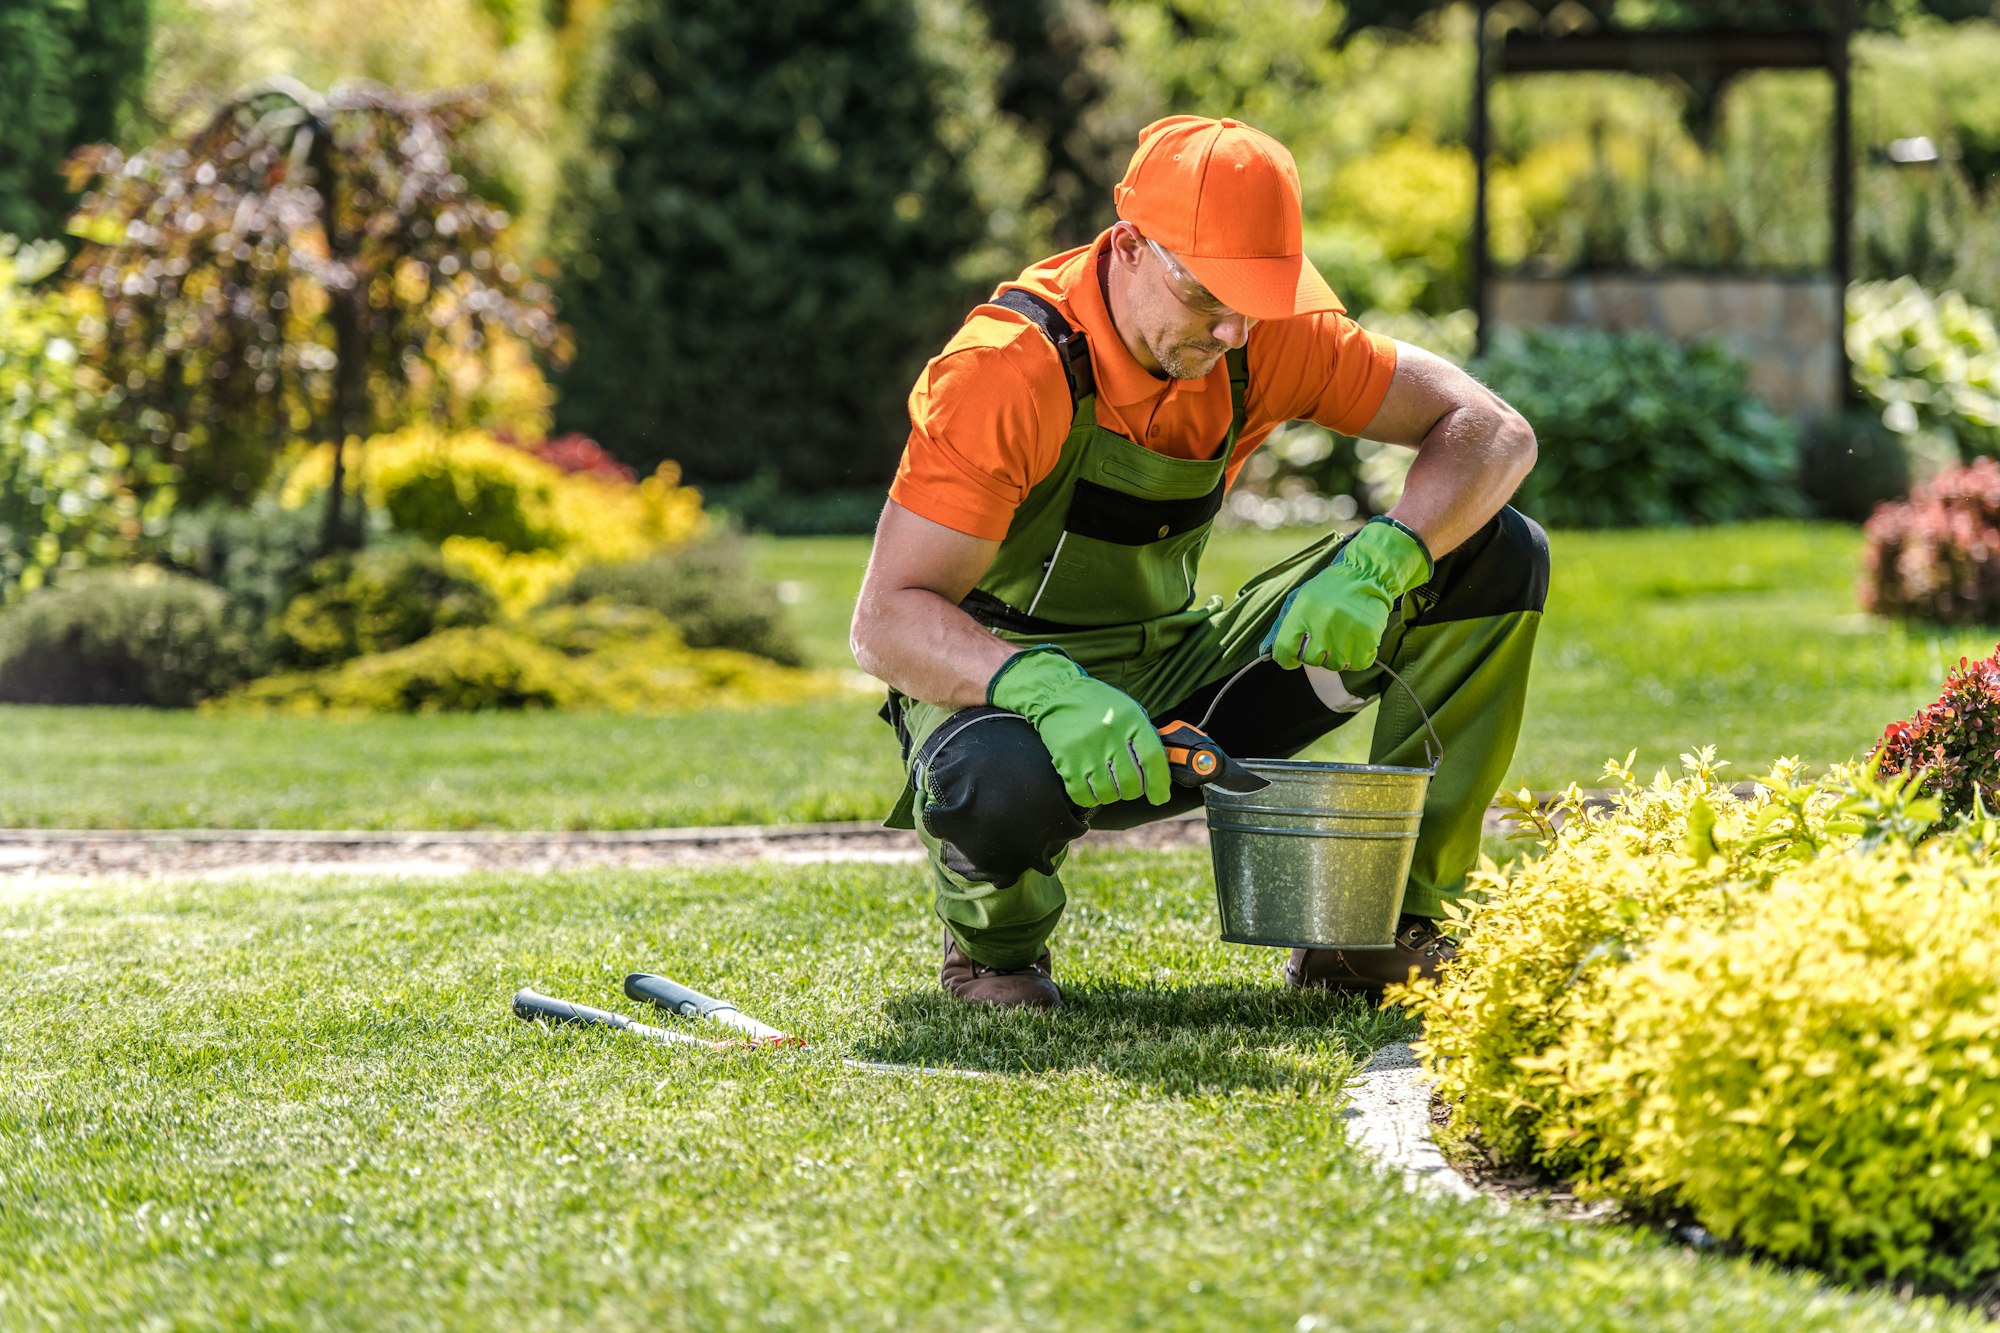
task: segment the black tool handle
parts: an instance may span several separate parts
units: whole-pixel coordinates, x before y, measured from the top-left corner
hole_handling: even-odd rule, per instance
[[[551,997],[523,988],[514,995],[512,1003],[513,1012],[525,1021],[541,1020],[568,1025],[598,1025],[621,1029],[632,1027],[631,1021],[622,1015]]]
[[[1222,773],[1225,761],[1223,752],[1207,734],[1192,724],[1175,720],[1158,729],[1167,754],[1171,779],[1174,784],[1183,787],[1198,787],[1207,784]]]
[[[624,983],[624,991],[630,998],[651,1003],[685,1017],[711,1017],[724,1010],[735,1011],[736,1005],[715,999],[663,976],[644,973],[627,974]]]

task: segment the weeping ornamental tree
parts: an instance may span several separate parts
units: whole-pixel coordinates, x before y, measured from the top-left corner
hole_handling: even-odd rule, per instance
[[[609,39],[584,107],[593,138],[570,174],[558,224],[564,272],[562,314],[575,331],[577,358],[560,381],[559,424],[591,434],[641,471],[672,457],[693,481],[730,482],[772,471],[790,489],[811,490],[878,484],[891,472],[908,429],[903,403],[916,373],[978,296],[954,269],[984,229],[959,165],[938,137],[938,71],[922,51],[910,0],[631,0]]]
[[[80,151],[69,162],[73,188],[90,187],[70,228],[84,240],[71,274],[104,305],[91,350],[107,377],[124,388],[129,428],[181,468],[183,497],[247,499],[263,483],[282,444],[302,438],[334,442],[336,483],[328,492],[325,544],[342,541],[343,442],[428,414],[456,415],[478,375],[512,339],[562,352],[548,291],[500,249],[508,215],[473,194],[454,165],[463,136],[484,108],[477,91],[407,96],[376,85],[345,86],[323,96],[284,78],[251,87],[229,100],[197,131],[130,157],[105,144]]]

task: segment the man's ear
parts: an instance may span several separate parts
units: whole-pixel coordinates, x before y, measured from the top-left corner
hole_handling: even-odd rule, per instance
[[[1127,267],[1136,267],[1145,251],[1145,244],[1142,233],[1131,223],[1122,220],[1114,224],[1110,238],[1109,249],[1113,261]]]

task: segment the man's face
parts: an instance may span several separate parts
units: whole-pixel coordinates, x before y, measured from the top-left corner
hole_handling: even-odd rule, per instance
[[[1167,378],[1198,379],[1208,375],[1227,350],[1243,346],[1255,321],[1228,308],[1206,291],[1171,253],[1149,239],[1144,242],[1140,278],[1131,303],[1140,337]]]

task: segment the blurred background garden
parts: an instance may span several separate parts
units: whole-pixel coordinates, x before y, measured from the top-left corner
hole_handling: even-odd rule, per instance
[[[1239,116],[1285,140],[1300,162],[1309,251],[1361,322],[1469,365],[1536,425],[1542,460],[1515,503],[1551,528],[1558,568],[1515,781],[1543,788],[1592,779],[1608,754],[1656,763],[1708,742],[1757,762],[1788,752],[1819,768],[1856,755],[1936,693],[1949,666],[1993,653],[2000,573],[2000,7],[1989,0],[1878,0],[1842,5],[1606,0],[1456,4],[1315,0],[316,0],[11,0],[0,23],[0,719],[0,824],[31,826],[605,827],[874,817],[896,784],[895,755],[844,641],[870,531],[903,443],[907,387],[973,304],[1029,262],[1097,234],[1139,126],[1174,110]],[[1203,592],[1224,592],[1317,529],[1351,525],[1395,503],[1409,452],[1295,424],[1247,466],[1204,567]],[[1721,27],[1819,42],[1828,67],[1724,70],[1675,63],[1674,46]],[[1510,39],[1552,43],[1636,29],[1641,72],[1510,73],[1495,62]],[[1334,758],[1365,749],[1365,721],[1326,744]],[[1845,102],[1852,134],[1844,181],[1834,126]]]

